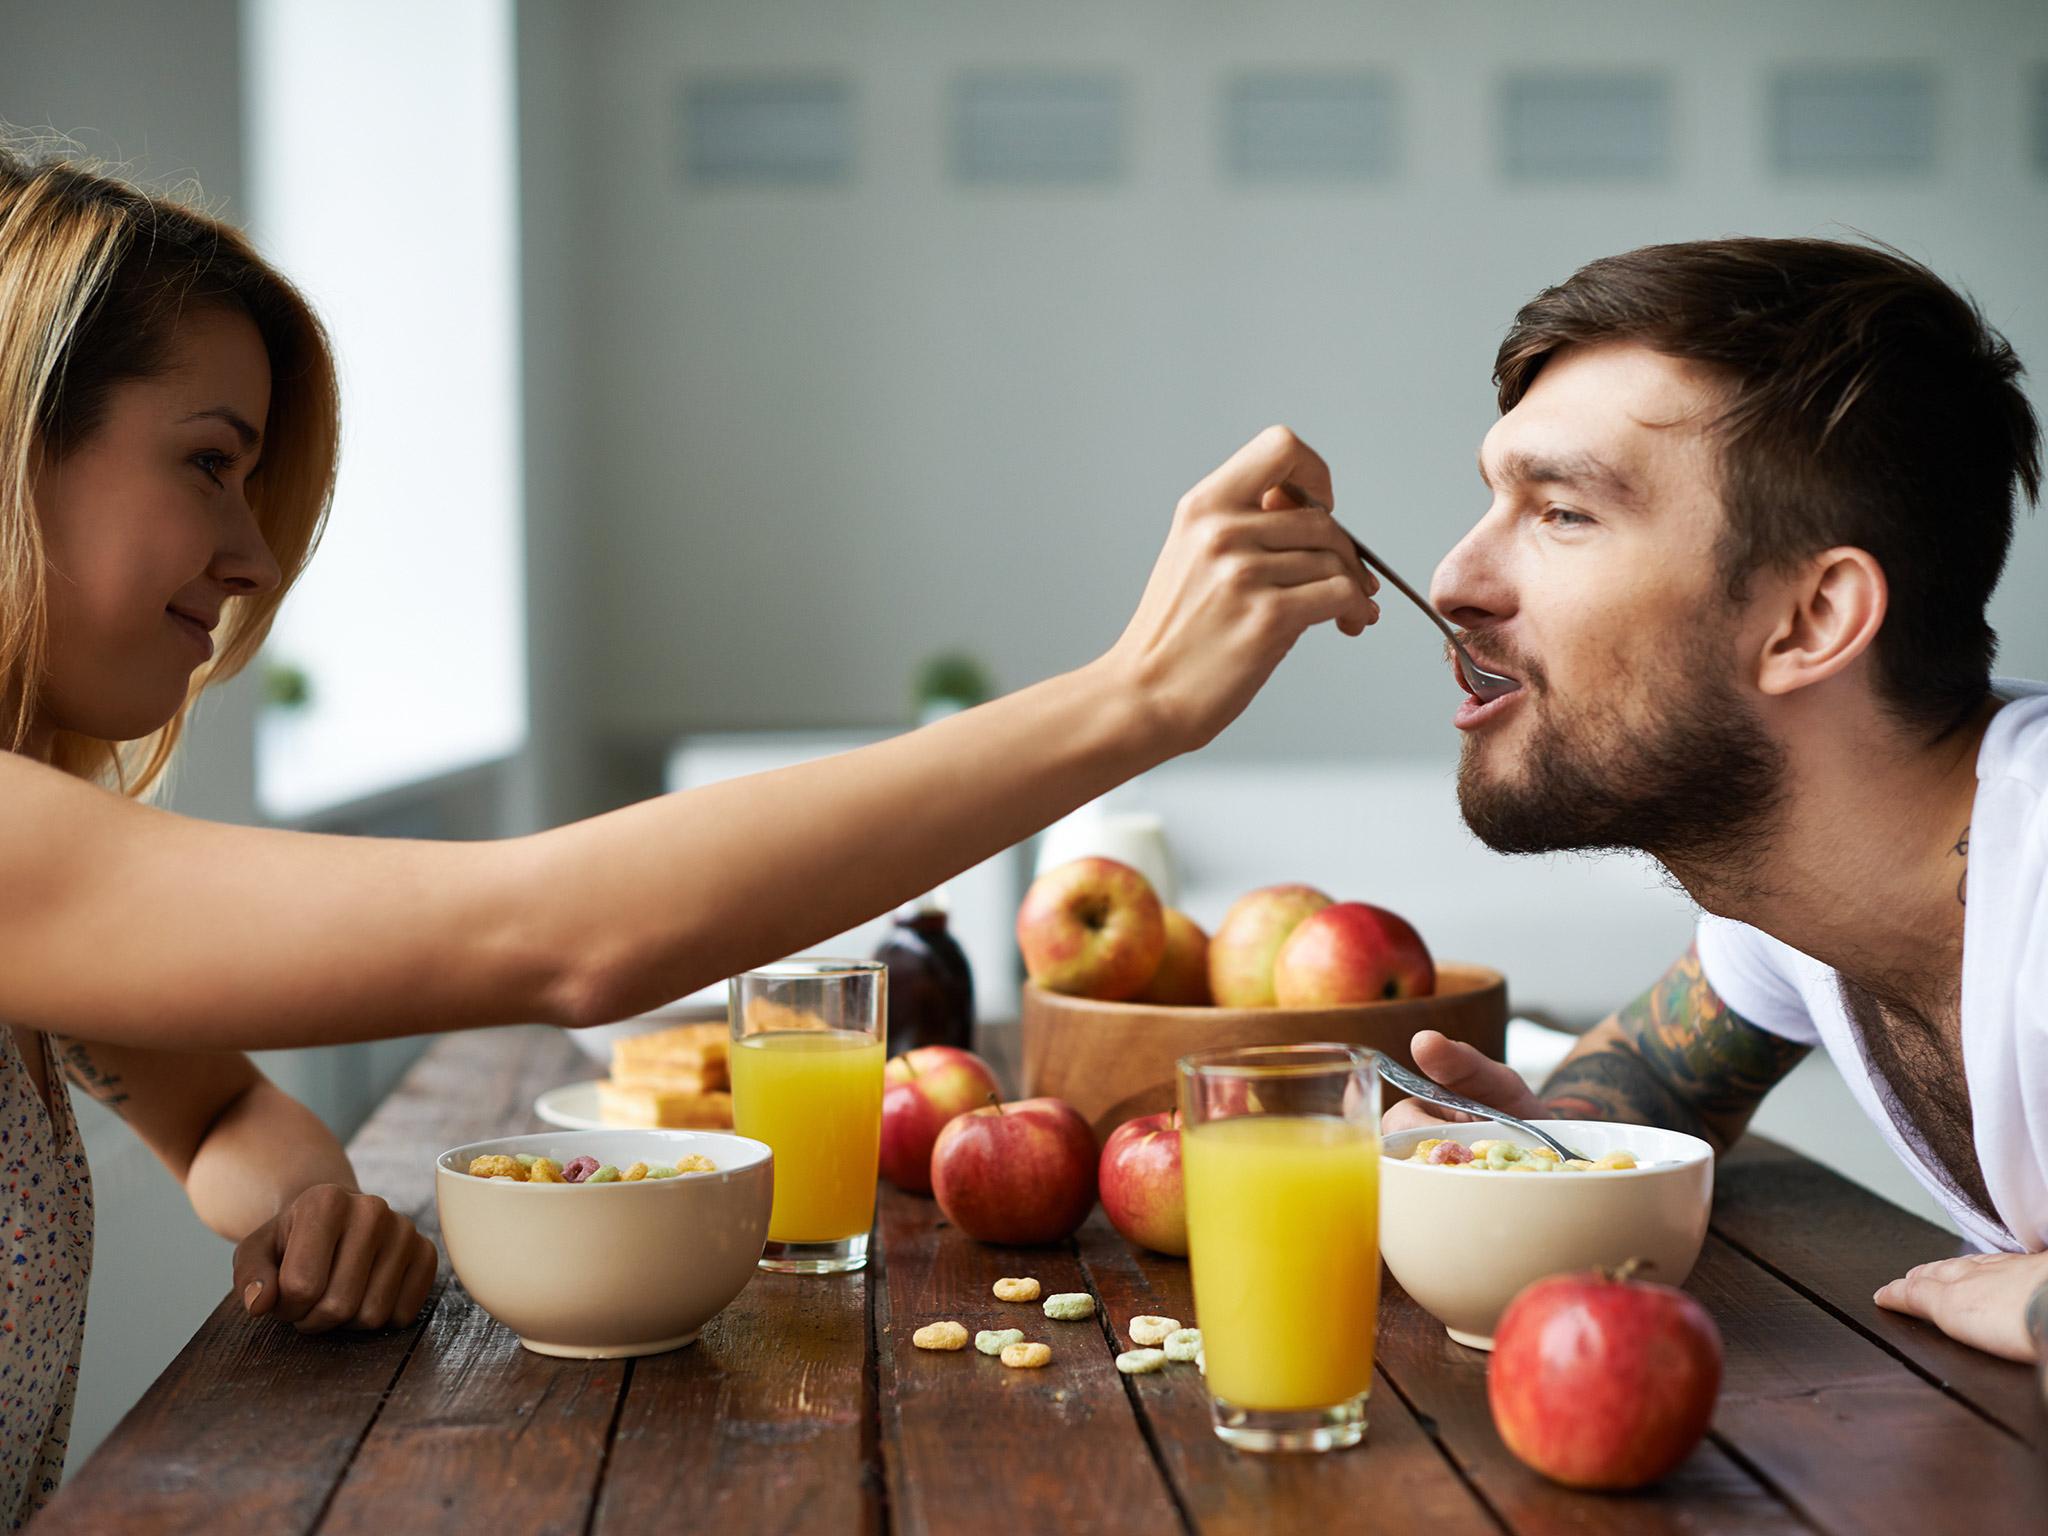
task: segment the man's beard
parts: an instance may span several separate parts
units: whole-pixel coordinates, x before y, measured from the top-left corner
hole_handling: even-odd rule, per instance
[[[1461,810],[1473,833],[1502,854],[1634,849],[1649,853],[1689,887],[1701,880],[1719,886],[1754,885],[1765,853],[1769,827],[1784,792],[1784,754],[1725,677],[1726,655],[1703,639],[1671,663],[1652,691],[1660,709],[1646,725],[1570,723],[1539,711],[1521,752],[1518,778],[1481,777],[1478,739],[1466,739],[1457,780]],[[1536,692],[1525,708],[1549,701],[1539,668],[1522,673]]]

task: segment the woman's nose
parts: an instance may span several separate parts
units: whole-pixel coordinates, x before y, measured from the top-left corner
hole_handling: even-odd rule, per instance
[[[276,589],[281,581],[281,570],[263,535],[259,522],[245,502],[236,522],[233,537],[222,545],[216,556],[214,574],[229,593],[248,596]]]

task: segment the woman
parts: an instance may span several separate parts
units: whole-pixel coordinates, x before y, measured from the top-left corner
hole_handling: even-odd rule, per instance
[[[1353,636],[1377,618],[1373,583],[1326,512],[1296,506],[1284,483],[1329,503],[1327,468],[1284,429],[1264,432],[1184,497],[1135,616],[1117,644],[1092,664],[907,736],[840,758],[660,799],[532,837],[476,845],[378,841],[221,826],[181,818],[146,805],[198,691],[245,666],[314,548],[331,491],[338,437],[335,373],[322,329],[303,301],[231,228],[80,167],[0,152],[0,747],[0,1157],[4,1157],[7,1291],[0,1303],[0,1512],[19,1523],[53,1492],[62,1464],[91,1248],[90,1186],[59,1073],[118,1110],[182,1181],[200,1218],[235,1244],[234,1281],[248,1309],[312,1330],[409,1322],[431,1287],[435,1250],[404,1218],[359,1189],[335,1137],[239,1053],[543,1019],[573,1027],[626,1016],[845,929],[983,859],[1147,767],[1206,742],[1236,716],[1306,627],[1330,620]]]

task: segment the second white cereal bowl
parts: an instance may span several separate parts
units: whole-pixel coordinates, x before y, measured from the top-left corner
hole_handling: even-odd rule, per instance
[[[1381,1249],[1387,1265],[1399,1285],[1461,1344],[1489,1350],[1499,1315],[1524,1286],[1549,1274],[1622,1264],[1633,1257],[1648,1263],[1643,1279],[1681,1285],[1696,1261],[1706,1234],[1712,1197],[1714,1156],[1709,1143],[1685,1133],[1613,1122],[1539,1119],[1531,1122],[1590,1159],[1621,1149],[1635,1154],[1638,1168],[1533,1174],[1426,1165],[1406,1160],[1415,1143],[1427,1138],[1529,1140],[1518,1132],[1490,1121],[1406,1130],[1385,1137],[1381,1165]]]
[[[607,1358],[651,1354],[687,1345],[752,1280],[765,1245],[773,1192],[773,1153],[763,1142],[723,1132],[618,1129],[495,1138],[450,1149],[436,1159],[436,1193],[443,1238],[453,1272],[481,1307],[538,1354],[578,1358]],[[582,1154],[626,1169],[636,1162],[668,1166],[693,1153],[712,1159],[718,1170],[666,1179],[587,1185],[515,1183],[470,1176],[466,1170],[478,1155],[522,1153],[550,1157],[563,1164]]]

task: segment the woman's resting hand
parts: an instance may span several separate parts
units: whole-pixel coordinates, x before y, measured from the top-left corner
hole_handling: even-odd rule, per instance
[[[341,1327],[370,1330],[411,1323],[426,1300],[438,1266],[435,1245],[381,1198],[329,1183],[305,1189],[282,1213],[249,1234],[235,1247],[234,1285],[250,1316],[273,1315],[308,1334]]]

